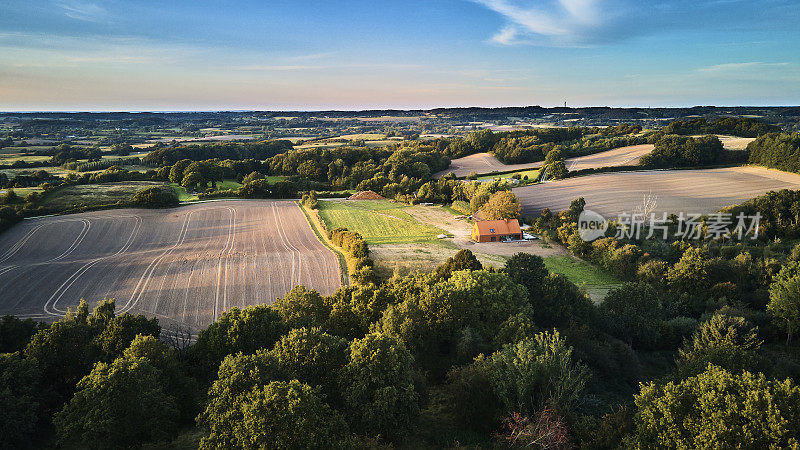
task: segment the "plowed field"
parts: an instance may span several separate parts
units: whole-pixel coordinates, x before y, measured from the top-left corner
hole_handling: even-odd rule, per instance
[[[229,308],[270,303],[300,283],[327,296],[341,286],[337,257],[317,239],[297,205],[286,201],[228,201],[203,203],[167,210],[115,210],[27,220],[4,233],[0,239],[0,313],[43,319],[58,318],[84,298],[93,305],[105,298],[116,298],[118,314],[127,311],[158,317],[164,327],[179,323],[196,331],[205,327]]]

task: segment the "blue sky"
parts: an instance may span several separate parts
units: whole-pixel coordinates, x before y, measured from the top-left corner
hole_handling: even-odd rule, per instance
[[[168,110],[424,108],[447,106],[569,105],[648,106],[736,105],[799,105],[800,97],[800,0],[403,0],[344,1],[72,0],[0,0],[0,110]]]

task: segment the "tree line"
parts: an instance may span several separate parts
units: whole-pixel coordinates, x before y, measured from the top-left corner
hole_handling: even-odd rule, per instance
[[[664,133],[669,134],[690,135],[720,134],[755,138],[768,133],[780,132],[781,128],[775,125],[771,125],[757,119],[744,117],[725,117],[710,121],[705,118],[701,118],[678,120],[672,122],[663,129]]]
[[[757,139],[749,144],[747,148],[749,152],[749,163],[755,164],[795,173],[800,172],[800,133],[771,133],[761,136]]]

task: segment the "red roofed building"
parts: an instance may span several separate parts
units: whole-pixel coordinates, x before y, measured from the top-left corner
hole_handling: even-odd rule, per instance
[[[471,237],[474,241],[482,243],[485,242],[495,242],[505,240],[519,240],[522,236],[522,232],[519,223],[517,219],[507,219],[503,220],[478,221],[474,224]]]

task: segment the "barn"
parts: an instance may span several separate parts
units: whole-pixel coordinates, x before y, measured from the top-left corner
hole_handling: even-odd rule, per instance
[[[517,219],[500,220],[478,221],[474,224],[471,237],[476,242],[482,243],[485,242],[494,242],[508,240],[518,240],[522,238],[522,232],[519,223]]]

